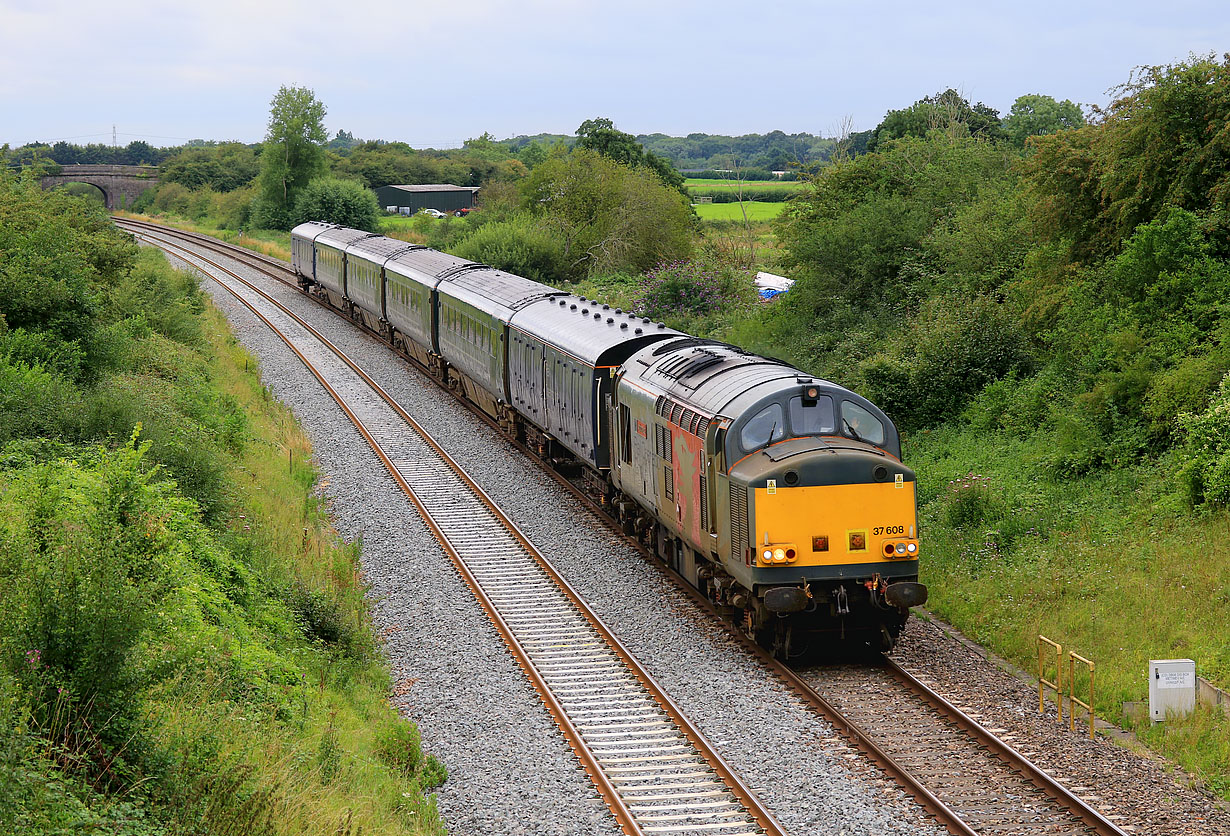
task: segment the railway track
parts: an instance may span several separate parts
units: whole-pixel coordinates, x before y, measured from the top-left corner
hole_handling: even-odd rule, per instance
[[[1101,836],[1125,836],[1124,831],[993,734],[889,659],[881,665],[794,670],[778,661],[736,629],[731,634],[763,663],[765,667],[829,722],[953,834],[1097,834]],[[293,273],[282,262],[225,245],[208,237],[124,219],[121,224],[176,235],[250,265],[278,281],[297,287]],[[580,486],[543,463],[547,472],[589,506],[619,535],[623,536],[617,522],[591,503]],[[665,575],[717,621],[720,617],[703,596],[662,566]],[[517,443],[522,452],[536,459],[532,451]],[[594,670],[601,670],[605,662],[594,660]],[[643,761],[664,766],[676,761]],[[633,713],[589,716],[638,716]],[[632,537],[626,540],[644,551]]]
[[[171,234],[140,227],[137,235],[207,272],[279,336],[329,392],[422,515],[527,675],[626,834],[782,835],[781,827],[680,710],[531,543],[460,466],[368,374],[305,321],[226,267],[167,240]]]

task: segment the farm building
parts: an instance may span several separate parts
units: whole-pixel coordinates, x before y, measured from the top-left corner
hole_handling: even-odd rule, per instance
[[[435,209],[442,212],[451,213],[461,209],[469,209],[473,207],[478,187],[463,187],[447,184],[425,184],[421,185],[387,185],[375,189],[379,205],[387,211],[392,211],[404,214],[413,214],[423,209]]]

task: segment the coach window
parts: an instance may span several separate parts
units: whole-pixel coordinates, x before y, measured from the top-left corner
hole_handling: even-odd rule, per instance
[[[883,423],[866,409],[850,401],[843,401],[841,407],[843,427],[847,435],[866,442],[877,445],[883,445],[885,436],[885,429]]]
[[[785,437],[786,431],[783,407],[778,403],[774,403],[767,406],[746,422],[740,433],[740,441],[744,452],[752,452]]]
[[[792,434],[797,437],[813,435],[830,434],[835,431],[834,408],[832,397],[822,394],[818,398],[809,400],[797,395],[790,399],[790,421]]]

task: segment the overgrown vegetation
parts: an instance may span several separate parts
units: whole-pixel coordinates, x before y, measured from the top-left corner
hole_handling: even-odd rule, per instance
[[[171,270],[158,254],[138,250],[91,204],[0,174],[0,592],[0,830],[16,834],[95,832],[126,834],[370,833],[409,834],[443,832],[427,792],[445,778],[441,766],[421,751],[416,730],[389,707],[390,681],[375,651],[355,549],[338,543],[313,492],[316,477],[306,440],[284,408],[268,397],[251,358],[235,345],[220,314],[206,306],[191,276]]]
[[[1108,106],[1083,115],[1071,103],[1035,94],[1020,97],[1005,117],[948,89],[888,114],[878,128],[842,137],[822,151],[828,165],[803,169],[801,186],[767,183],[748,189],[795,188],[771,228],[735,208],[727,220],[699,225],[673,189],[651,170],[547,135],[499,143],[482,136],[464,150],[488,162],[482,210],[464,219],[391,219],[388,232],[655,315],[678,328],[779,357],[868,395],[888,410],[904,432],[907,459],[921,473],[925,576],[937,612],[1024,666],[1032,665],[1034,636],[1042,631],[1099,662],[1099,713],[1118,720],[1122,700],[1143,698],[1148,658],[1191,655],[1204,675],[1230,686],[1230,662],[1222,636],[1230,611],[1223,542],[1230,515],[1229,264],[1230,58],[1194,57],[1179,64],[1139,69]],[[1203,718],[1147,731],[1150,740],[1228,795],[1230,728],[1224,720]],[[414,154],[378,144],[347,146],[369,185],[390,172],[411,172]],[[782,271],[798,283],[769,305],[750,301],[750,270]],[[57,383],[31,379],[50,403],[63,396]],[[73,369],[75,352],[47,359]],[[707,167],[734,168],[707,155]],[[21,420],[46,421],[45,410]]]

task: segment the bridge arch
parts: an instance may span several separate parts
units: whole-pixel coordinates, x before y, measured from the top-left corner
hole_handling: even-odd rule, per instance
[[[70,183],[84,183],[95,186],[102,191],[107,209],[112,210],[126,208],[132,204],[142,192],[158,184],[158,167],[152,166],[103,165],[62,165],[57,173],[45,175],[40,178],[41,185],[45,190]]]

